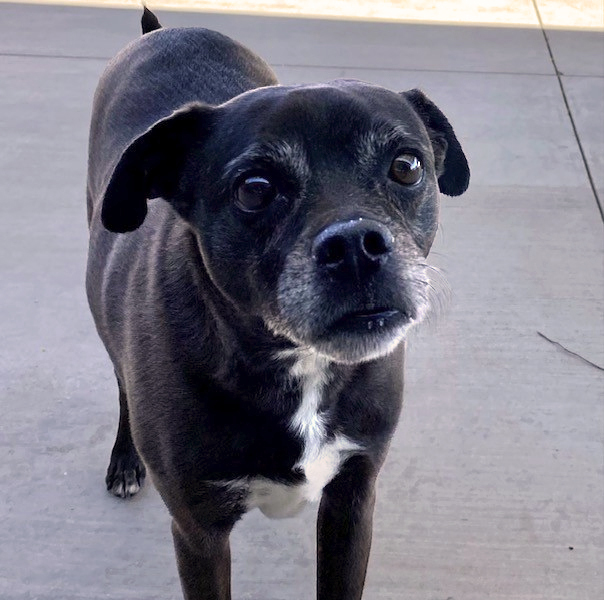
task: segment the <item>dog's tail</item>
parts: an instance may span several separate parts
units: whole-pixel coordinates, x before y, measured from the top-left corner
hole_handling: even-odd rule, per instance
[[[158,29],[163,28],[154,13],[152,12],[143,4],[144,11],[141,20],[142,29],[142,33],[145,34]]]

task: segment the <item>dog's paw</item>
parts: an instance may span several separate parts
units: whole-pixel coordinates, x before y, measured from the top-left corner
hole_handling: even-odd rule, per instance
[[[105,480],[107,488],[113,495],[123,498],[127,498],[137,494],[144,482],[146,471],[145,467],[135,450],[131,450],[123,453],[113,453],[110,462]]]

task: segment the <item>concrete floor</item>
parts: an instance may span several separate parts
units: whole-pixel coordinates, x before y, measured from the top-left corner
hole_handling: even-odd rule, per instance
[[[284,83],[352,76],[403,90],[420,85],[451,118],[474,172],[471,188],[462,198],[443,198],[442,228],[431,260],[444,270],[453,292],[451,304],[433,325],[424,326],[410,343],[405,411],[380,482],[366,600],[601,600],[604,594],[604,373],[538,336],[539,331],[599,365],[604,365],[604,236],[597,196],[604,198],[604,39],[602,33],[528,29],[325,21],[160,12],[164,25],[201,25],[220,30],[251,46],[273,64]],[[138,11],[0,4],[0,456],[0,596],[3,600],[180,599],[167,513],[151,486],[129,503],[114,499],[104,491],[103,478],[117,422],[117,395],[111,369],[88,313],[83,286],[87,234],[84,205],[87,131],[93,88],[108,58],[138,34]],[[314,598],[314,511],[308,510],[303,517],[276,523],[250,512],[233,537],[235,600],[302,600]]]

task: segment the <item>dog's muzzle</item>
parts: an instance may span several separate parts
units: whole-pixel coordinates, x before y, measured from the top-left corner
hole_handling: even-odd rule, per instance
[[[404,242],[386,224],[371,218],[356,218],[332,222],[290,254],[280,278],[277,316],[267,323],[272,330],[287,337],[298,346],[310,347],[320,354],[340,362],[352,363],[382,356],[395,348],[411,325],[418,321],[418,310],[423,302],[423,273],[416,272],[414,265],[415,257],[411,252],[406,256]]]

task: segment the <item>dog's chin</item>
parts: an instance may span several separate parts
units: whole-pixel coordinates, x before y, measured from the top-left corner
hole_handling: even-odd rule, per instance
[[[324,324],[312,331],[306,331],[304,335],[294,332],[293,328],[269,324],[269,328],[275,333],[288,338],[297,348],[309,350],[330,361],[342,364],[356,364],[377,359],[390,354],[404,341],[407,333],[417,320],[400,311],[394,310],[386,310],[379,313],[358,313],[345,316],[328,325]]]
[[[394,351],[404,340],[408,331],[414,325],[414,320],[404,314],[397,311],[387,311],[382,315],[352,315],[341,319],[327,328],[324,332],[311,342],[311,347],[319,354],[335,362],[346,364],[355,364],[377,359],[387,355]]]

